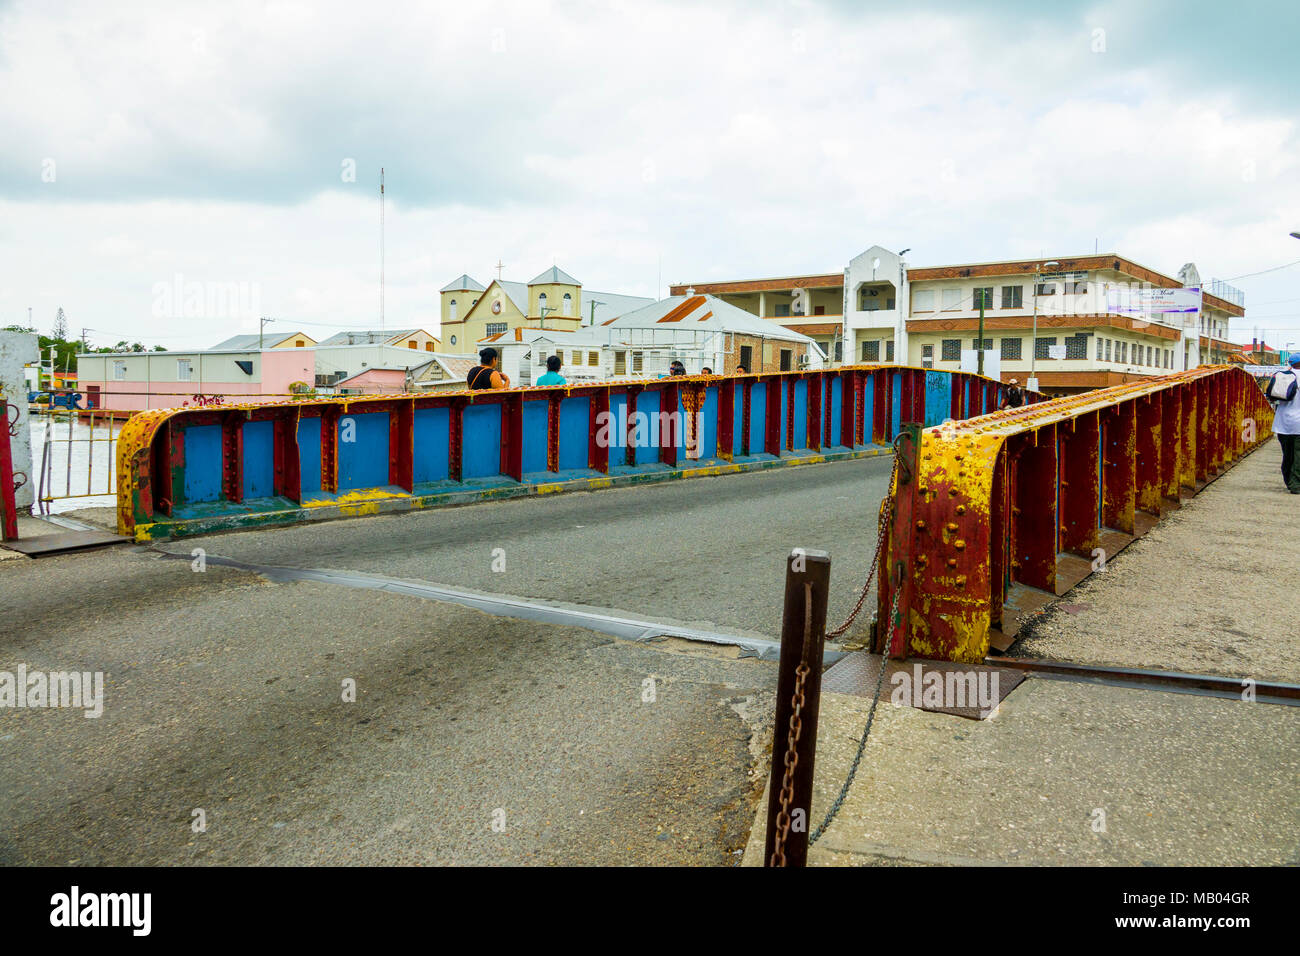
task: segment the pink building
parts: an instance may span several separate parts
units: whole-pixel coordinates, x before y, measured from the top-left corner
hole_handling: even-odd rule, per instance
[[[334,388],[338,394],[365,394],[363,395],[401,393],[405,390],[407,370],[403,368],[370,368],[335,383]]]
[[[228,405],[286,396],[297,388],[311,389],[315,379],[315,356],[312,348],[223,349],[180,352],[93,353],[78,355],[79,390],[83,393],[83,407],[127,411],[137,411],[197,404],[203,399],[219,399]]]

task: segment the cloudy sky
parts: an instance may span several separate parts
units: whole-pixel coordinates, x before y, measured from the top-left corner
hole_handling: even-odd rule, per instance
[[[1193,260],[1204,277],[1234,278],[1300,261],[1300,131],[1297,126],[1299,12],[1295,2],[1222,4],[1102,2],[1004,3],[702,2],[480,2],[403,4],[342,2],[0,2],[0,323],[50,327],[58,307],[98,346],[126,338],[180,349],[257,329],[257,314],[319,335],[379,322],[379,167],[387,171],[385,324],[437,328],[437,290],[458,274],[526,280],[556,262],[590,288],[651,296],[671,282],[834,271],[867,246],[911,247],[911,265],[1112,251],[1169,274]],[[1300,265],[1237,280],[1247,295],[1247,319],[1232,330],[1300,340]]]

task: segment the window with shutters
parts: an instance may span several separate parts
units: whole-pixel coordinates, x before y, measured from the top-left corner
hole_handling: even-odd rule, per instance
[[[914,290],[912,297],[914,312],[930,312],[934,311],[935,305],[935,297],[934,290],[930,289]]]
[[[1018,285],[1001,287],[1001,308],[1006,309],[1023,307],[1023,286]]]
[[[941,293],[942,303],[942,309],[946,311],[960,310],[962,299],[962,292],[960,288],[953,289],[943,289]]]
[[[626,351],[615,351],[614,356],[614,375],[621,375],[626,373]]]
[[[640,373],[643,369],[643,353],[639,351],[632,352],[632,373]]]
[[[588,351],[588,360],[587,364],[594,367],[599,365],[599,351]]]

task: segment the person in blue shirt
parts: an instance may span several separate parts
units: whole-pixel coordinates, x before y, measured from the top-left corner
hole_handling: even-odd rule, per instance
[[[536,383],[537,386],[548,386],[567,385],[567,380],[558,373],[562,365],[560,357],[553,355],[548,357],[546,362],[548,371],[539,377]]]

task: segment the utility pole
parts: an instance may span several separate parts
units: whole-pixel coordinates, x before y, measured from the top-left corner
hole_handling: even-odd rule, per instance
[[[91,330],[83,327],[81,331],[81,346],[82,344],[81,352],[84,353],[88,352],[88,338],[87,333]]]
[[[551,307],[543,306],[539,308],[540,316],[540,327],[543,331],[545,328],[545,318],[547,314],[558,310],[558,307]]]
[[[384,170],[381,166],[380,189],[380,295],[379,309],[380,329],[384,330],[385,311],[384,290],[385,282],[385,201]]]
[[[979,294],[980,299],[979,306],[979,314],[978,337],[976,345],[977,349],[977,375],[984,376],[984,331],[985,309],[986,298],[985,294],[982,290]]]
[[[260,318],[259,335],[259,352],[264,348],[264,328],[266,324],[275,321],[274,318],[262,317]]]
[[[590,325],[594,326],[595,320],[594,315],[595,307],[598,305],[603,305],[607,303],[593,300],[589,303],[591,307],[590,312]]]
[[[1054,260],[1036,266],[1033,285],[1031,287],[1031,294],[1033,298],[1033,332],[1031,340],[1031,368],[1028,380],[1026,384],[1029,389],[1037,390],[1036,368],[1038,297],[1037,289],[1042,267],[1047,266],[1058,267],[1060,263]]]

